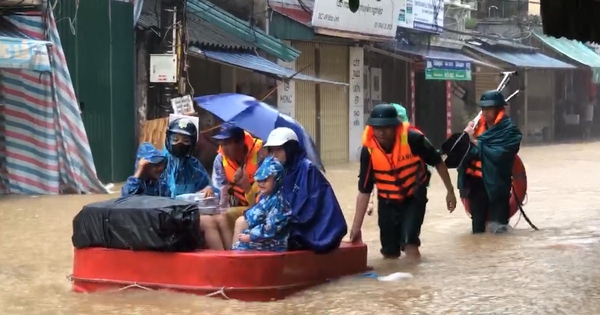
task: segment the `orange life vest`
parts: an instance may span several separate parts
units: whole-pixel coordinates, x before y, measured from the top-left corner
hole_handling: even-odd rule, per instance
[[[414,195],[416,188],[425,183],[427,178],[425,165],[421,158],[413,154],[408,142],[408,132],[410,127],[410,123],[404,122],[397,129],[396,133],[397,137],[391,153],[386,153],[380,146],[375,137],[372,126],[367,126],[363,134],[363,146],[367,147],[371,155],[371,160],[375,184],[378,191],[378,195],[383,198],[401,201],[408,197]]]
[[[482,178],[482,165],[480,159],[473,159],[469,165],[466,169],[466,174],[470,175],[470,176]],[[480,135],[488,129],[487,125],[483,116],[480,118],[474,133],[474,135],[477,139]],[[494,124],[497,124],[505,115],[505,111],[503,108],[498,114],[495,120]]]
[[[244,138],[245,145],[248,151],[244,165],[244,170],[251,186],[254,182],[254,175],[258,168],[259,152],[262,147],[262,141],[258,139],[253,138],[249,133],[245,132],[245,140]],[[231,160],[226,157],[223,152],[222,147],[219,147],[218,152],[222,155],[223,167],[225,172],[225,176],[228,183],[233,190],[233,194],[238,204],[233,206],[247,206],[248,202],[245,197],[245,193],[243,189],[234,183],[234,176],[239,166],[236,161]]]

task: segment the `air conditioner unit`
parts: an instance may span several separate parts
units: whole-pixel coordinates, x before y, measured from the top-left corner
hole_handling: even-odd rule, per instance
[[[43,0],[2,0],[4,1],[0,1],[0,7],[23,7],[38,6],[43,4]]]

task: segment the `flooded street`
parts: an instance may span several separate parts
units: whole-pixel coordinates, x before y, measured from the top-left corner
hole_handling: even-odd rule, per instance
[[[379,282],[375,279],[354,277],[344,279],[300,293],[283,301],[268,303],[246,303],[164,292],[125,291],[96,294],[72,294],[67,278],[72,267],[71,220],[84,204],[103,199],[109,196],[0,197],[0,314],[13,315],[56,314],[145,314],[345,314],[559,314],[596,315],[600,309],[600,196],[599,192],[600,176],[600,143],[532,147],[522,148],[521,156],[527,168],[529,183],[527,213],[541,231],[533,231],[522,219],[511,234],[500,236],[471,236],[468,218],[461,207],[454,214],[448,214],[445,208],[445,190],[436,174],[430,189],[428,211],[422,234],[424,262],[416,267],[401,261],[383,261],[379,254],[378,232],[375,215],[364,220],[363,236],[369,247],[369,262],[381,276],[400,271],[414,273],[414,279],[397,282]],[[345,212],[348,223],[352,221],[356,192],[357,165],[347,165],[327,172]],[[512,221],[513,226],[518,218],[518,214]]]

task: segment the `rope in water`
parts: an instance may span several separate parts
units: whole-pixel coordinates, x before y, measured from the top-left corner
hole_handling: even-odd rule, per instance
[[[156,289],[168,289],[182,291],[205,291],[212,292],[204,295],[208,297],[221,296],[226,299],[232,299],[226,295],[226,291],[255,291],[278,290],[289,290],[317,285],[326,282],[330,281],[330,279],[326,279],[325,281],[311,281],[288,285],[249,287],[232,287],[194,286],[182,285],[166,284],[146,282],[137,282],[113,280],[105,279],[76,277],[70,274],[67,278],[70,282],[78,281],[92,283],[112,285],[123,285],[116,291],[122,291],[133,288],[149,291]]]

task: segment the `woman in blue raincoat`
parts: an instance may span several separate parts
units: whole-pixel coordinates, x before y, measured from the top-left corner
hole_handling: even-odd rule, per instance
[[[299,142],[298,137],[292,129],[283,127],[274,129],[263,146],[283,165],[285,174],[282,189],[283,198],[290,203],[294,220],[291,224],[291,232],[289,243],[289,250],[311,250],[321,254],[337,249],[347,232],[347,224],[340,206],[331,186],[320,169],[316,166],[306,157],[306,153]]]
[[[197,143],[198,135],[198,130],[191,120],[184,118],[178,118],[170,123],[166,133],[165,144],[166,168],[161,177],[166,183],[169,189],[171,199],[181,194],[196,193],[204,193],[206,197],[212,197],[218,195],[218,191],[211,183],[210,178],[206,170],[199,160],[191,155]],[[233,233],[225,217],[220,215],[208,216],[201,216],[201,226],[208,246],[212,249],[223,250],[228,242],[224,242],[225,239],[230,240]]]
[[[254,177],[261,194],[260,201],[244,213],[245,221],[247,225],[243,232],[238,236],[238,240],[233,246],[234,250],[281,251],[287,251],[288,247],[288,240],[290,233],[290,220],[292,211],[288,202],[284,200],[282,189],[284,173],[284,168],[277,160],[272,157],[268,157],[263,162],[255,174]]]
[[[150,143],[146,142],[140,145],[137,152],[137,156],[135,166],[135,173],[127,179],[126,183],[121,190],[121,194],[123,197],[131,195],[139,195],[160,196],[169,197],[170,193],[169,189],[165,181],[161,177],[166,165],[166,157]]]
[[[191,120],[184,118],[179,118],[170,123],[166,133],[164,153],[167,159],[166,168],[163,177],[169,187],[172,198],[182,194],[204,192],[208,198],[214,196],[217,189],[211,185],[210,178],[206,170],[199,160],[191,155],[197,143],[198,133],[197,129]]]

